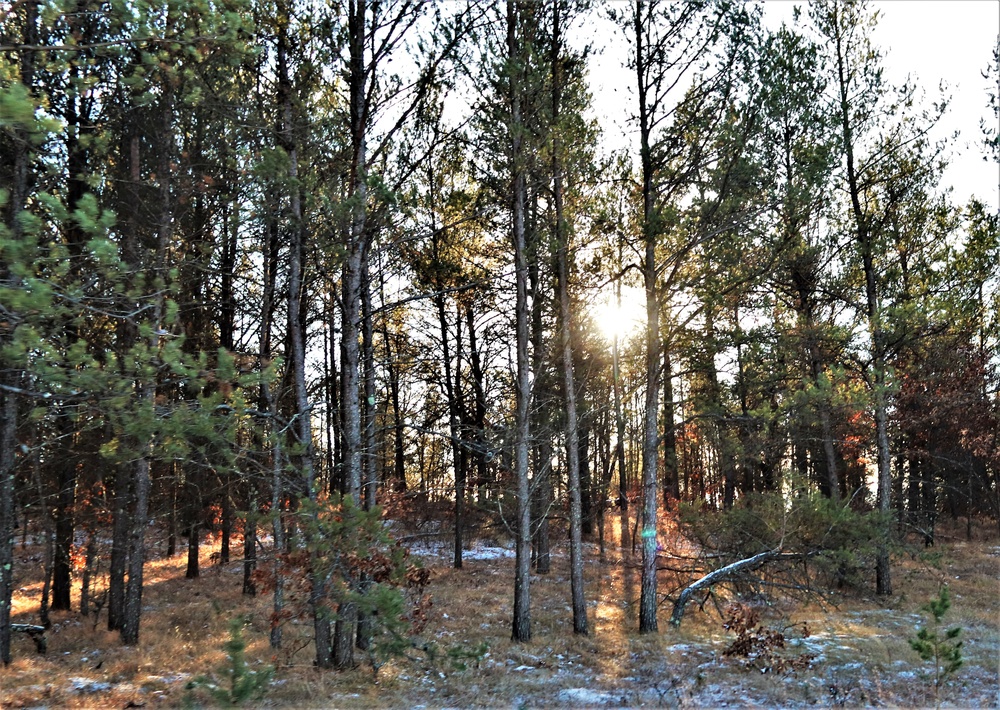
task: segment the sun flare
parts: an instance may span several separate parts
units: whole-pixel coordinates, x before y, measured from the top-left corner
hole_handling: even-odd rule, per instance
[[[645,298],[642,289],[626,286],[622,288],[620,303],[619,305],[613,289],[609,287],[606,293],[602,293],[592,307],[592,317],[597,327],[606,340],[610,342],[617,336],[619,340],[624,340],[639,332],[645,326]]]

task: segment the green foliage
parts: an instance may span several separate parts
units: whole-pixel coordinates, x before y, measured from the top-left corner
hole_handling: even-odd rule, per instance
[[[453,670],[458,671],[463,671],[467,670],[467,663],[471,662],[477,667],[490,648],[486,642],[482,642],[472,647],[456,646],[449,648],[447,655]]]
[[[217,673],[223,680],[219,682],[208,676],[200,676],[189,683],[187,687],[189,692],[185,698],[185,705],[189,707],[197,706],[192,691],[202,689],[206,690],[214,702],[221,707],[235,707],[259,699],[266,693],[274,671],[273,667],[268,666],[260,670],[251,670],[246,662],[245,653],[246,643],[241,632],[246,620],[236,617],[229,622],[230,639],[223,645],[227,655],[227,664],[219,669]]]
[[[742,496],[730,511],[711,511],[698,504],[680,504],[680,522],[687,535],[695,539],[704,550],[718,552],[720,565],[750,557],[765,550],[776,549],[801,555],[798,571],[808,570],[809,583],[840,586],[860,586],[873,560],[876,542],[884,535],[881,515],[876,512],[859,512],[848,506],[838,505],[809,486],[802,486],[785,495],[776,492]]]
[[[285,557],[288,573],[309,580],[322,580],[321,613],[334,620],[340,609],[351,606],[365,618],[370,634],[368,652],[370,662],[376,670],[389,658],[405,654],[413,646],[412,635],[423,629],[430,600],[423,592],[430,575],[410,559],[409,551],[392,538],[384,523],[380,506],[365,511],[350,498],[336,495],[314,501],[304,497],[300,502],[299,514],[306,547],[301,553],[293,553]],[[304,607],[299,613],[308,613]]]
[[[961,668],[964,662],[961,654],[962,641],[957,640],[961,632],[960,626],[945,630],[942,636],[940,630],[941,622],[951,605],[948,587],[944,584],[937,598],[933,598],[921,609],[929,614],[929,624],[919,628],[916,637],[909,639],[909,644],[922,660],[931,662],[933,666],[935,696],[947,681],[952,676]]]

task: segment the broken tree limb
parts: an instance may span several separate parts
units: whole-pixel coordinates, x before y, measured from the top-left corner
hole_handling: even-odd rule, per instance
[[[47,650],[47,640],[45,636],[45,626],[26,624],[19,624],[15,623],[11,625],[11,632],[20,632],[28,634],[34,643],[39,654],[45,654]]]
[[[771,560],[782,555],[781,549],[777,548],[756,554],[752,557],[740,560],[720,568],[702,577],[686,587],[679,596],[674,605],[670,623],[676,627],[680,625],[686,605],[698,591],[709,588],[717,583],[728,580],[742,573],[754,570],[762,566]]]

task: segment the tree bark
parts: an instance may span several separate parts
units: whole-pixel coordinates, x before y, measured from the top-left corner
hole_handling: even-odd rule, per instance
[[[557,250],[558,292],[560,314],[562,357],[566,419],[568,492],[570,500],[570,576],[574,633],[586,635],[588,631],[583,579],[582,534],[582,507],[580,483],[580,445],[578,432],[576,388],[571,330],[573,325],[569,292],[569,274],[568,235],[565,223],[559,118],[562,86],[560,1],[553,2],[552,47],[551,55],[552,71],[552,101],[553,147],[552,167],[555,210],[555,239]]]
[[[866,314],[871,337],[873,406],[876,429],[877,467],[877,508],[886,517],[883,537],[878,543],[876,555],[876,593],[881,596],[892,595],[889,542],[892,526],[888,520],[891,510],[891,459],[888,429],[885,333],[883,329],[879,295],[878,277],[874,261],[874,237],[868,217],[861,205],[861,185],[855,159],[854,127],[851,120],[850,85],[848,61],[844,44],[841,9],[838,5],[834,10],[836,64],[839,93],[839,108],[846,161],[849,193],[856,237],[861,254],[865,280]]]
[[[518,31],[519,10],[517,0],[506,0],[507,31],[508,87],[511,114],[509,129],[512,169],[512,239],[514,254],[516,289],[515,315],[516,347],[516,399],[514,457],[517,508],[516,517],[515,572],[512,631],[512,641],[525,642],[531,641],[530,585],[531,508],[528,463],[530,428],[529,412],[531,395],[528,350],[528,304],[527,300],[528,274],[525,234],[525,177],[523,161],[521,104],[518,63],[523,60]]]
[[[639,622],[640,633],[657,633],[657,579],[656,575],[657,531],[658,388],[660,370],[659,309],[657,286],[656,249],[657,233],[652,155],[650,142],[651,120],[647,103],[647,70],[643,44],[643,0],[637,0],[635,7],[636,71],[638,80],[642,184],[642,222],[644,247],[643,273],[646,302],[646,356],[645,379],[646,390],[643,419],[642,472],[643,509],[642,514],[642,565]]]
[[[365,55],[366,20],[367,3],[363,0],[352,0],[348,3],[350,124],[352,154],[349,178],[351,209],[350,222],[346,231],[345,258],[342,276],[343,307],[342,324],[342,406],[344,446],[344,479],[345,497],[357,504],[361,503],[361,487],[363,446],[360,416],[361,406],[360,361],[359,342],[361,319],[361,298],[363,263],[367,256],[367,126],[366,81],[367,71]],[[342,602],[338,611],[333,647],[333,665],[342,669],[353,666],[357,616],[356,605]]]
[[[731,579],[741,574],[758,568],[781,554],[780,548],[760,553],[750,558],[744,559],[725,566],[708,574],[686,587],[675,602],[670,622],[674,627],[679,627],[683,617],[685,607],[695,593],[701,590],[709,588],[715,584]]]

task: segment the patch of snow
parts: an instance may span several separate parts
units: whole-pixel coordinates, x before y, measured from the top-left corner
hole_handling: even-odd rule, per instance
[[[512,549],[494,546],[484,546],[476,545],[475,547],[463,553],[463,558],[470,560],[493,560],[507,558],[513,558],[516,552]]]
[[[576,706],[585,706],[618,705],[622,704],[622,697],[609,693],[597,691],[586,688],[571,688],[558,691],[558,699],[563,702],[570,703]]]
[[[166,684],[170,684],[186,680],[191,677],[191,673],[174,673],[176,674],[160,675],[148,675],[144,682],[162,682]]]
[[[535,666],[521,665],[513,669],[514,672],[535,670]]]
[[[108,682],[98,681],[86,678],[78,677],[73,677],[70,680],[72,690],[79,693],[92,693],[109,691],[112,687],[112,684]]]

